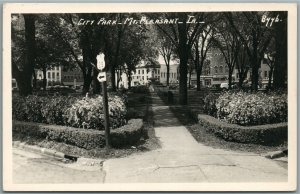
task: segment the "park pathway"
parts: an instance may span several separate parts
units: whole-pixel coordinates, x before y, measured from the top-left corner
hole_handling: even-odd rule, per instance
[[[278,182],[287,181],[287,170],[283,168],[273,161],[265,158],[256,154],[249,153],[228,151],[220,149],[215,149],[201,144],[196,141],[189,132],[178,120],[158,96],[153,92],[151,93],[152,107],[154,114],[154,125],[155,133],[161,142],[162,148],[148,152],[136,154],[125,158],[119,158],[106,160],[103,165],[103,169],[106,175],[104,181],[106,183],[175,183],[220,182]]]

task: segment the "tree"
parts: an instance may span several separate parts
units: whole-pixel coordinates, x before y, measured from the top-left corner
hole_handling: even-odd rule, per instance
[[[224,20],[218,27],[218,31],[215,36],[214,41],[215,44],[222,54],[225,60],[225,62],[228,68],[228,84],[230,90],[232,87],[232,76],[237,60],[241,46],[239,38],[237,37],[233,31],[227,28],[228,24]]]
[[[202,73],[203,66],[207,56],[207,53],[210,48],[213,44],[213,28],[211,27],[207,27],[207,29],[204,29],[202,33],[198,34],[196,39],[194,43],[192,48],[191,57],[194,63],[194,69],[196,70],[197,84],[197,91],[200,91],[201,87],[200,77]]]
[[[245,47],[247,51],[249,58],[251,62],[252,78],[252,90],[257,91],[258,89],[258,85],[259,75],[258,71],[265,51],[269,44],[271,40],[271,29],[266,24],[261,22],[261,18],[269,12],[237,12],[235,13],[229,12],[224,14],[230,25],[233,30]]]
[[[287,12],[273,12],[273,16],[277,16],[282,20],[279,22],[274,24],[275,36],[275,50],[276,50],[274,66],[274,79],[273,86],[275,89],[279,89],[286,88],[287,72]]]
[[[276,54],[275,47],[275,42],[273,37],[269,47],[267,49],[264,57],[265,57],[266,62],[270,69],[268,77],[268,89],[269,91],[272,87],[272,84],[273,74],[275,66],[275,58]]]
[[[32,93],[32,77],[34,69],[35,63],[35,55],[36,57],[35,48],[35,16],[32,14],[22,14],[24,19],[24,28],[25,32],[24,37],[24,49],[19,49],[25,51],[22,53],[16,53],[13,47],[12,58],[13,56],[12,65],[12,76],[17,79],[16,80],[19,88],[19,94],[23,96],[26,96]],[[13,35],[12,36],[12,44],[20,44],[16,42],[18,41],[17,36]],[[15,32],[14,27],[16,27],[12,25],[12,33],[14,33]],[[21,56],[23,55],[24,57]],[[24,60],[21,59],[23,58]],[[15,63],[18,62],[20,63]]]
[[[248,55],[246,50],[244,46],[245,45],[241,45],[240,49],[237,55],[235,56],[237,57],[236,62],[236,67],[238,71],[239,83],[238,82],[239,88],[241,88],[243,87],[244,80],[246,79],[248,72],[250,68],[250,63]]]
[[[162,25],[158,24],[157,26],[160,31],[171,41],[174,46],[180,61],[179,70],[180,77],[179,78],[179,104],[183,105],[187,104],[187,81],[188,60],[190,55],[190,51],[197,36],[208,25],[204,22],[209,17],[209,13],[168,13],[161,16],[162,17],[168,17],[177,18],[181,22],[179,23],[166,25]],[[195,18],[202,22],[190,22]]]
[[[174,46],[171,41],[167,38],[163,36],[162,37],[160,33],[158,38],[159,44],[158,49],[160,54],[163,58],[167,69],[167,73],[166,71],[167,76],[166,85],[169,86],[170,72],[170,63],[174,50]]]
[[[157,57],[158,53],[155,48],[155,43],[152,38],[153,38],[153,30],[151,26],[148,27],[144,26],[134,25],[136,26],[132,26],[125,31],[123,35],[123,39],[124,43],[121,45],[119,55],[119,69],[123,71],[127,75],[128,85],[129,89],[131,86],[131,77],[132,73],[140,63],[143,60],[149,61],[150,60]]]

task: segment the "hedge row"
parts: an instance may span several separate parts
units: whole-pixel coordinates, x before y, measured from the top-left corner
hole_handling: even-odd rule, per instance
[[[208,131],[214,134],[218,137],[225,139],[226,141],[230,141],[242,143],[250,143],[266,145],[277,145],[287,140],[287,136],[288,132],[287,131],[288,126],[287,123],[269,124],[265,125],[251,126],[242,126],[235,124],[230,124],[219,120],[211,116],[207,115],[199,114],[198,117],[198,123]]]
[[[80,148],[84,148],[88,150],[98,148],[103,148],[105,145],[105,132],[97,130],[89,129],[91,130],[83,130],[83,129],[64,126],[42,124],[40,123],[25,122],[17,121],[13,121],[13,136],[25,138],[29,137],[35,139],[47,139],[45,140],[60,142],[79,147]],[[111,131],[111,143],[113,147],[120,147],[128,145],[132,145],[138,141],[142,135],[143,125],[143,121],[140,119],[133,119],[128,121],[127,125],[118,128]]]

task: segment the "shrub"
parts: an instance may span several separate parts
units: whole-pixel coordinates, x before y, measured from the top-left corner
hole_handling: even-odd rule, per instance
[[[218,120],[218,119],[208,115],[198,114],[198,122],[200,126],[204,128],[209,132],[215,134],[216,136],[226,140],[226,141],[230,141],[242,143],[250,143],[266,145],[278,145],[282,143],[287,140],[287,136],[288,134],[287,130],[288,126],[287,123],[269,124],[265,125],[251,126],[241,126],[236,124],[232,124]]]
[[[82,130],[82,129],[63,126],[50,125],[38,123],[23,122],[17,121],[13,121],[13,136],[20,138],[26,138],[30,137],[32,139],[45,139],[51,141],[61,142],[90,150],[90,149],[101,148],[105,147],[105,136],[104,131],[92,130]],[[111,142],[113,147],[119,147],[134,144],[139,140],[142,135],[143,123],[141,119],[132,119],[134,120],[129,120],[127,125],[122,126],[121,128],[115,129],[111,131]]]
[[[208,114],[212,116],[215,116],[216,118],[217,114],[216,101],[218,99],[219,95],[212,93],[208,94],[204,99],[204,104],[203,109],[204,113]]]
[[[67,96],[42,96],[30,95],[25,98],[20,96],[14,96],[12,103],[12,116],[13,120],[32,122],[62,125],[98,129],[104,129],[104,117],[102,97],[98,96],[91,98],[82,98]],[[126,123],[125,117],[126,113],[126,108],[123,100],[125,96],[121,97],[110,94],[108,98],[109,102],[109,108],[110,128],[118,128]]]
[[[44,97],[40,97],[32,95],[30,96],[24,97],[14,96],[12,102],[12,118],[17,120],[35,122],[45,122],[45,118],[42,115],[42,107],[47,101],[48,100]]]
[[[242,125],[257,125],[274,123],[285,122],[287,121],[287,94],[272,94],[256,93],[252,94],[243,92],[239,92],[235,93],[225,92],[216,100],[217,116],[220,120],[223,120],[229,123],[234,123]]]
[[[60,125],[65,123],[64,114],[65,109],[70,106],[75,99],[74,97],[50,96],[44,96],[30,95],[26,97],[17,96],[13,96],[12,101],[12,116],[13,120],[33,122],[43,123],[56,124]]]
[[[64,115],[66,110],[73,104],[76,99],[75,97],[69,96],[58,96],[56,97],[48,98],[46,103],[44,105],[41,112],[42,112],[42,116],[45,118],[46,122],[46,123],[50,124],[65,125],[66,123],[66,119]]]
[[[72,106],[68,108],[65,112],[65,116],[67,119],[67,125],[75,127],[80,127],[92,129],[100,129],[100,130],[104,129],[104,116],[103,103],[102,96],[97,96],[92,98],[86,98],[80,99],[75,101]],[[117,96],[108,96],[109,112],[109,119],[110,127],[115,128],[122,126],[126,123],[125,117],[126,113],[126,108],[124,103],[121,97]]]

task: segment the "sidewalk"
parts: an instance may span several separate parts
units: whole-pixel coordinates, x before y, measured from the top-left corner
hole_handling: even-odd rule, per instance
[[[169,109],[155,93],[152,93],[152,108],[154,112],[154,122],[155,132],[162,145],[161,149],[134,155],[124,158],[109,159],[104,162],[103,169],[106,174],[104,182],[109,183],[169,183],[184,182],[188,183],[197,182],[276,182],[287,181],[287,170],[281,167],[275,162],[271,160],[255,154],[239,152],[227,151],[219,149],[215,149],[201,144],[196,141],[185,127],[184,128]]]

